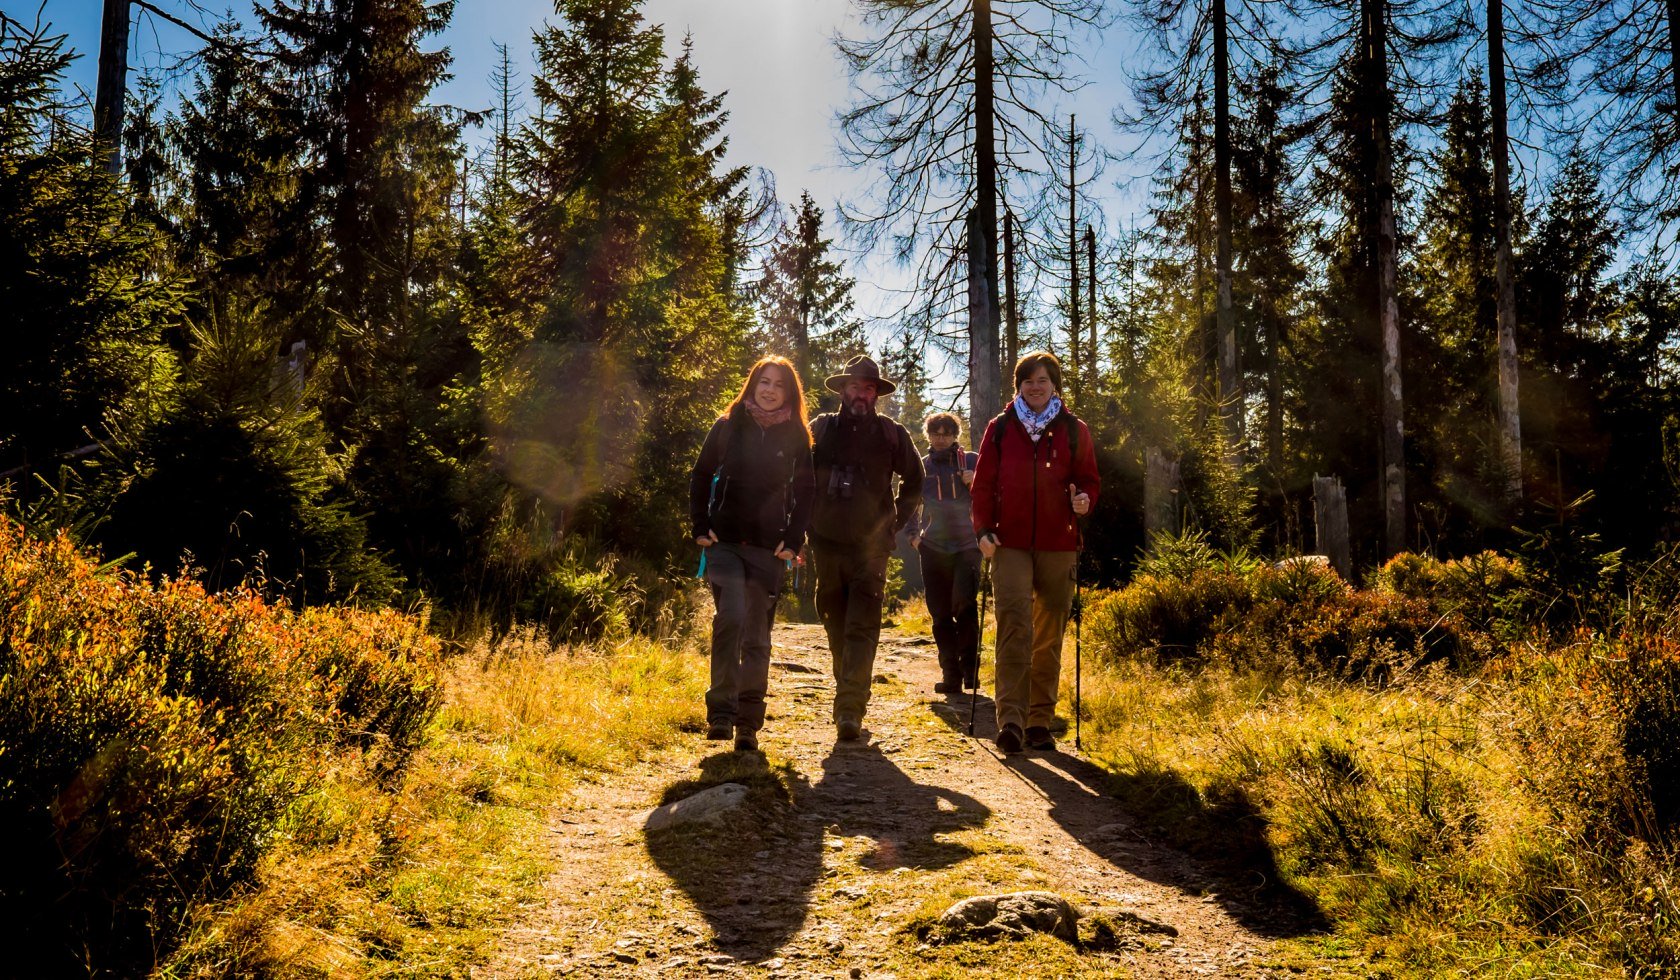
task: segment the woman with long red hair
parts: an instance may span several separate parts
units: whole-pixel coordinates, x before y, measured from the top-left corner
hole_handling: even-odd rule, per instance
[[[716,604],[711,637],[711,684],[706,696],[709,740],[734,740],[736,751],[756,751],[765,713],[773,617],[787,565],[802,548],[814,497],[811,440],[802,388],[795,367],[784,358],[767,356],[753,365],[739,394],[710,430],[691,474],[691,521],[694,540],[705,552],[705,575]]]

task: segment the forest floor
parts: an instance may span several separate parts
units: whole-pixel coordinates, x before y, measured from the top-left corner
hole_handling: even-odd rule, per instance
[[[638,764],[581,785],[551,820],[552,870],[541,902],[524,910],[497,943],[493,961],[472,971],[479,977],[669,977],[894,978],[955,976],[1176,977],[1366,976],[1367,964],[1341,953],[1301,897],[1197,860],[1151,838],[1145,824],[1104,791],[1110,774],[1073,750],[1071,731],[1059,749],[1005,759],[994,749],[992,703],[979,697],[975,737],[969,737],[970,695],[934,695],[938,670],[931,640],[891,628],[883,633],[873,697],[861,742],[837,742],[830,715],[829,657],[820,625],[777,625],[763,753],[740,753],[692,734]],[[1072,944],[1057,940],[939,942],[938,914],[963,896],[1051,890],[1111,924],[1102,941]],[[659,804],[725,781],[748,785],[747,803],[722,826],[642,831],[646,813]]]

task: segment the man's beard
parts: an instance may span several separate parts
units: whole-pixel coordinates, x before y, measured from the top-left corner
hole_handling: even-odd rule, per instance
[[[847,407],[850,414],[861,417],[871,414],[873,410],[873,402],[865,398],[859,397],[853,399],[847,403]]]

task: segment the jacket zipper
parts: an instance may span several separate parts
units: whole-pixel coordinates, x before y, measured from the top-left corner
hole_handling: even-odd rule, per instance
[[[1039,457],[1039,445],[1048,434],[1047,431],[1038,442],[1031,440],[1030,432],[1027,436],[1032,447],[1033,457],[1033,505],[1031,511],[1031,519],[1030,550],[1036,555],[1037,505],[1038,493],[1040,478],[1037,474]],[[1025,427],[1023,423],[1023,432],[1025,432]]]

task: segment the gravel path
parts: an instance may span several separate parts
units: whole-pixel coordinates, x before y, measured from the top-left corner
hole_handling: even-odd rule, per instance
[[[776,627],[769,722],[761,736],[762,757],[727,752],[695,735],[642,766],[586,786],[554,821],[555,867],[546,904],[527,911],[503,940],[501,957],[478,977],[623,976],[879,977],[1002,975],[922,944],[911,924],[943,906],[944,897],[1038,889],[1058,892],[1080,908],[1118,912],[1139,928],[1115,948],[1060,956],[1051,975],[1108,977],[1335,975],[1348,969],[1303,960],[1300,943],[1280,951],[1276,941],[1305,933],[1299,921],[1198,862],[1153,840],[1103,790],[1108,774],[1071,750],[1002,759],[991,744],[993,717],[989,700],[979,699],[976,739],[967,737],[970,697],[932,694],[938,671],[931,641],[890,629],[884,633],[864,742],[836,743],[829,715],[828,655],[820,626],[789,624]],[[740,815],[716,831],[641,833],[644,812],[694,780],[744,777],[756,788]]]

